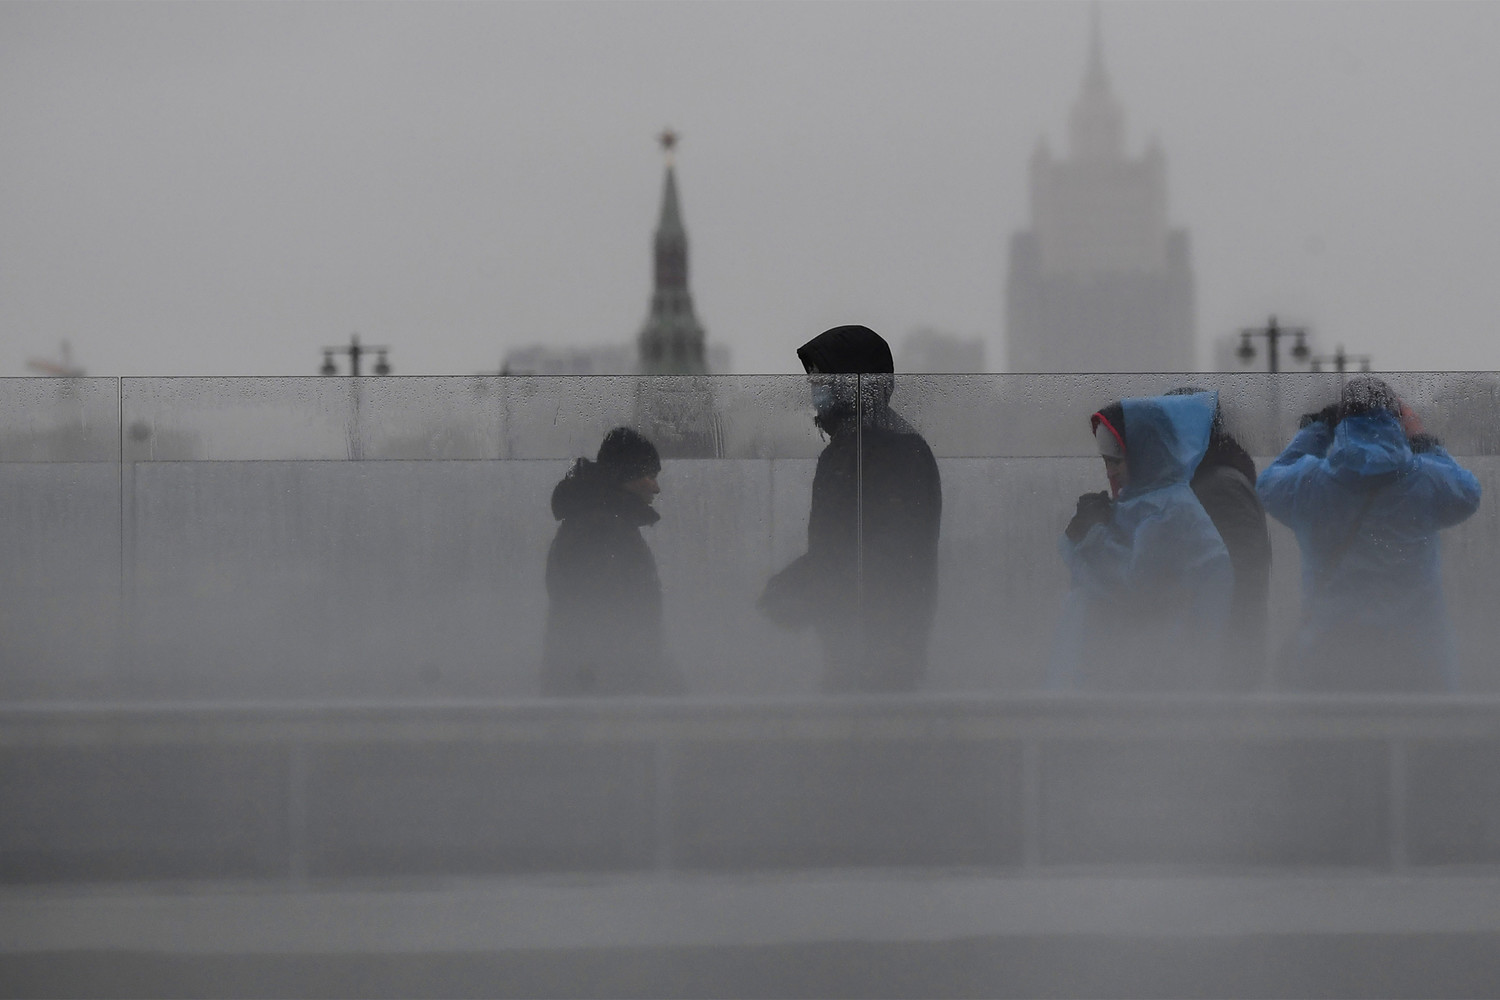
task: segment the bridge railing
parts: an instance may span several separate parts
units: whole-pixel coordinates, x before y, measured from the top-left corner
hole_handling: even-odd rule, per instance
[[[782,631],[754,609],[765,580],[804,549],[813,469],[825,441],[812,423],[807,381],[800,376],[729,376],[697,379],[481,377],[426,378],[6,379],[0,390],[0,702],[95,700],[525,698],[537,695],[546,604],[542,569],[554,530],[549,494],[575,457],[593,455],[607,428],[630,423],[656,438],[664,456],[659,523],[645,531],[661,572],[667,646],[695,696],[798,697],[815,692],[823,652],[811,633]],[[892,405],[920,430],[936,454],[944,492],[937,609],[924,691],[1011,694],[1039,689],[1067,579],[1055,546],[1078,494],[1104,485],[1086,418],[1107,401],[1191,384],[1218,390],[1229,427],[1263,465],[1293,434],[1299,413],[1322,407],[1338,394],[1336,374],[1224,375],[897,375]],[[1493,614],[1500,563],[1500,514],[1487,498],[1476,515],[1444,535],[1444,578],[1466,693],[1500,692],[1500,616]],[[1410,373],[1385,376],[1493,496],[1500,483],[1500,378],[1486,373]],[[1299,616],[1299,560],[1294,539],[1274,525],[1270,647],[1274,650]]]

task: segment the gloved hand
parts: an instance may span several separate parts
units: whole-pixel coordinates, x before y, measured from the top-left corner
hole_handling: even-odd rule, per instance
[[[1081,541],[1095,524],[1108,523],[1112,510],[1112,500],[1106,491],[1082,494],[1078,499],[1075,513],[1065,530],[1066,537],[1075,543]]]
[[[1418,415],[1403,401],[1400,405],[1398,414],[1405,436],[1409,439],[1420,437],[1425,433],[1423,425]]]
[[[1318,411],[1302,415],[1298,424],[1299,429],[1304,429],[1314,423],[1322,423],[1331,428],[1337,425],[1339,417],[1339,403],[1332,403]]]
[[[1419,433],[1408,438],[1408,444],[1413,454],[1423,454],[1429,452],[1441,446],[1441,441],[1435,436],[1424,433]]]

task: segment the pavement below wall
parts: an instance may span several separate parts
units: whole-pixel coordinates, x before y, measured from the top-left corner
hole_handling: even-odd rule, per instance
[[[0,888],[0,996],[262,996],[266,997],[687,996],[1050,997],[1137,996],[1500,997],[1500,873],[1486,869],[1405,874],[1350,872],[1129,873],[866,870],[740,874],[683,874],[293,883],[211,882]]]

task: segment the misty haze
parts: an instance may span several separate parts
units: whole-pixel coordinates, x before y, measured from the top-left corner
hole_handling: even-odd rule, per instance
[[[1500,78],[1487,49],[1500,19],[1489,5],[20,5],[0,8],[0,175],[0,491],[0,996],[1491,996],[1500,977],[1500,593],[1500,373],[1494,343],[1493,140],[1482,123]]]

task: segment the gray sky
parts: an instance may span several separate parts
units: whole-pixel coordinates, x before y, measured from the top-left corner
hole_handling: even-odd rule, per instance
[[[1089,8],[1080,4],[3,4],[0,16],[0,375],[24,375],[27,356],[54,354],[65,336],[93,375],[313,374],[321,347],[358,330],[367,342],[391,343],[400,374],[494,371],[507,347],[531,342],[586,343],[633,338],[645,314],[662,163],[653,136],[667,123],[683,133],[678,165],[698,312],[712,339],[731,345],[737,372],[796,372],[794,346],[831,324],[864,321],[895,341],[919,325],[988,338],[992,366],[999,361],[1008,235],[1027,223],[1025,164],[1042,133],[1058,148],[1083,69]],[[1500,83],[1500,3],[1116,3],[1103,6],[1107,66],[1126,113],[1132,152],[1156,134],[1167,154],[1171,216],[1192,233],[1200,342],[1276,313],[1314,328],[1322,346],[1372,352],[1379,368],[1500,368],[1500,134],[1494,126]]]

